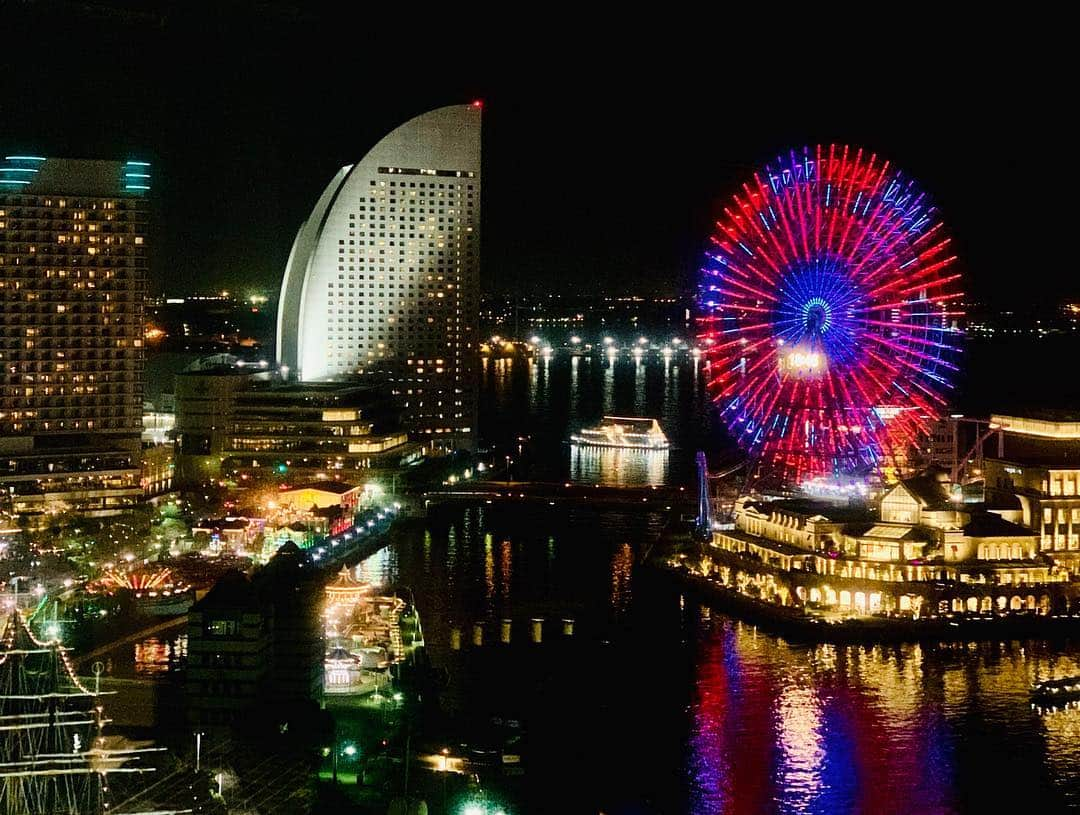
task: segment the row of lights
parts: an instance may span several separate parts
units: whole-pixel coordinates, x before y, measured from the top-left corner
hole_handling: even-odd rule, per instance
[[[664,357],[670,357],[683,346],[687,347],[695,359],[701,357],[701,348],[687,346],[682,339],[676,337],[660,349]],[[641,336],[632,347],[633,356],[640,358],[647,349],[654,348],[647,337]],[[553,346],[544,342],[539,336],[531,336],[530,341],[532,347],[539,348],[545,357],[550,357],[554,351]],[[603,339],[603,344],[609,358],[617,355],[619,348],[614,338],[606,335]],[[576,334],[569,337],[568,344],[572,347],[582,346],[583,339]],[[500,337],[492,337],[493,344],[500,342]],[[584,348],[591,349],[591,345],[586,343]]]
[[[396,502],[392,505],[381,509],[375,518],[368,519],[365,525],[358,525],[352,530],[330,539],[329,543],[332,548],[338,546],[342,543],[352,540],[354,534],[358,536],[364,534],[371,528],[375,527],[377,522],[388,518],[401,508],[401,503]],[[325,546],[319,546],[311,557],[318,562],[326,553]]]

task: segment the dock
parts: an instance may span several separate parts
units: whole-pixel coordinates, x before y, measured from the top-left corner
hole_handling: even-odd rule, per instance
[[[525,504],[557,507],[578,506],[598,509],[651,512],[695,512],[697,507],[697,494],[692,488],[653,485],[635,486],[592,485],[567,482],[545,482],[489,481],[464,484],[428,491],[424,496],[424,504],[428,512],[441,506],[457,504]]]

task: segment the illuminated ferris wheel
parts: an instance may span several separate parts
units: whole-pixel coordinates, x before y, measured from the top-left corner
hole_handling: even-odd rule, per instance
[[[708,364],[709,389],[731,434],[750,454],[754,475],[789,487],[820,478],[890,475],[903,468],[908,453],[928,432],[930,423],[947,411],[960,343],[961,282],[947,236],[934,206],[913,180],[878,157],[847,146],[816,146],[794,152],[752,175],[727,204],[713,234],[700,279],[701,341]]]

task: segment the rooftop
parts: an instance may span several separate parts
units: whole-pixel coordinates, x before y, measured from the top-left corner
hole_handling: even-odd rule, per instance
[[[974,514],[968,524],[964,526],[963,531],[966,536],[973,537],[1035,537],[1036,533],[1032,530],[1023,526],[1006,520],[994,513],[988,512],[979,512]]]
[[[871,522],[876,513],[876,509],[865,506],[846,506],[819,500],[796,498],[772,501],[758,500],[747,502],[748,506],[752,506],[760,512],[766,514],[776,511],[803,516],[808,519],[814,517],[824,517],[828,522],[840,523]]]
[[[997,444],[992,440],[987,445],[988,458],[1032,466],[1080,468],[1080,439],[1054,438],[1049,437],[1015,434],[1006,432],[1003,441],[1003,455],[997,456]]]
[[[203,610],[237,608],[260,608],[262,604],[255,588],[247,576],[238,570],[231,570],[224,573],[215,583],[208,593],[192,607],[196,610]]]
[[[921,474],[904,480],[899,483],[927,509],[944,508],[951,508],[947,486],[948,481],[946,476],[943,472],[933,469]]]
[[[342,495],[361,488],[359,486],[337,481],[321,481],[311,482],[303,484],[293,485],[281,490],[281,493],[290,493],[305,490],[314,490],[338,495]]]
[[[795,556],[812,555],[813,551],[783,542],[737,530],[725,530],[717,533],[721,535],[771,550],[783,555]]]

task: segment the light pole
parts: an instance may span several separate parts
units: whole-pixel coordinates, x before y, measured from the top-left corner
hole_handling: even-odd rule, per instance
[[[510,475],[511,477],[510,467],[512,460],[510,456],[506,454],[505,458],[506,466],[506,482],[508,487],[510,483]]]

